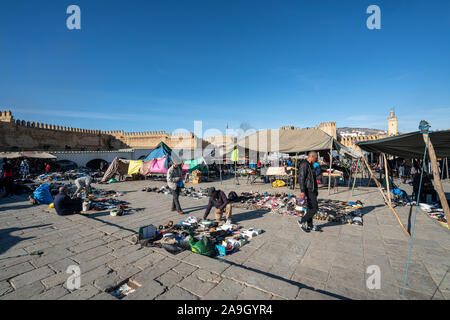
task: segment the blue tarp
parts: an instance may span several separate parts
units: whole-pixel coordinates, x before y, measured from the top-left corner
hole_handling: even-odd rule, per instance
[[[33,196],[39,203],[44,204],[49,204],[53,203],[53,199],[50,192],[50,185],[48,184],[43,184],[40,186],[34,191]]]
[[[172,149],[162,142],[160,142],[157,147],[157,148],[152,151],[144,160],[144,162],[151,161],[149,160],[160,159],[166,157],[165,168],[168,168],[168,162],[172,162],[173,157],[174,159],[178,159],[178,157],[177,156],[172,154]]]

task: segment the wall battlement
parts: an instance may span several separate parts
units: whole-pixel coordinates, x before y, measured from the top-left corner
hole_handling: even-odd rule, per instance
[[[122,130],[112,130],[108,131],[85,129],[14,119],[10,110],[0,111],[0,151],[33,150],[103,150],[114,150],[126,148],[149,149],[155,148],[161,141],[173,148],[193,149],[199,145],[206,144],[202,140],[197,138],[193,133],[180,133],[176,132],[168,133],[164,130],[154,131],[132,132],[125,132]]]

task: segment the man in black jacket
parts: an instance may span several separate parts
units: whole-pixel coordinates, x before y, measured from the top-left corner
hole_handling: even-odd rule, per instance
[[[313,166],[316,161],[317,163],[318,156],[316,152],[312,151],[308,153],[308,158],[300,163],[298,174],[298,179],[301,192],[301,197],[307,197],[307,210],[304,216],[298,222],[302,230],[306,232],[315,231],[320,231],[320,229],[313,225],[313,218],[318,210],[318,204],[317,200],[318,192],[317,179],[314,167]]]
[[[231,224],[232,207],[228,200],[228,199],[224,192],[220,190],[217,190],[213,187],[208,189],[209,202],[204,215],[203,219],[206,220],[209,214],[212,207],[215,206],[216,208],[215,217],[217,222],[221,221],[223,213],[227,214],[226,215],[226,223]]]

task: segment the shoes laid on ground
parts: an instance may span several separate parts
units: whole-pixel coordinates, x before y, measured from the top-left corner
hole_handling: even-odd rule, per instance
[[[320,227],[316,226],[312,225],[314,226],[310,226],[309,228],[311,231],[318,232],[322,232],[322,229]]]
[[[297,222],[301,229],[302,230],[307,233],[311,232],[310,231],[310,230],[307,225],[306,223],[302,223],[298,220]]]
[[[226,224],[225,222],[226,225],[231,225],[232,223],[232,221],[230,220],[226,220]]]

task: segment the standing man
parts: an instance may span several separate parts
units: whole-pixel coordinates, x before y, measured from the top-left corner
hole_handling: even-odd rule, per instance
[[[180,214],[184,214],[184,213],[181,208],[179,201],[179,196],[181,188],[182,178],[182,172],[180,164],[174,160],[172,166],[168,169],[167,176],[167,182],[173,196],[171,211],[176,211]]]
[[[318,157],[317,153],[311,150],[308,154],[307,159],[301,162],[299,168],[298,179],[301,192],[301,197],[307,197],[307,210],[304,216],[298,222],[302,230],[306,232],[315,231],[322,231],[318,227],[313,225],[313,218],[318,210],[318,204],[317,200],[318,192],[317,180],[315,170],[313,166],[317,161]]]
[[[10,162],[9,160],[4,163],[3,168],[3,182],[5,189],[5,197],[13,196],[14,194],[14,174],[13,167]]]
[[[77,188],[74,194],[74,197],[78,197],[84,187],[86,194],[90,192],[90,187],[93,180],[93,179],[91,176],[87,175],[88,176],[81,177],[76,179],[74,182]]]
[[[226,224],[231,225],[232,206],[228,201],[228,199],[224,192],[220,190],[217,190],[213,187],[208,189],[209,202],[204,215],[203,219],[206,220],[209,214],[212,207],[215,206],[216,210],[215,215],[216,222],[221,222],[222,218],[224,212],[226,216]]]

